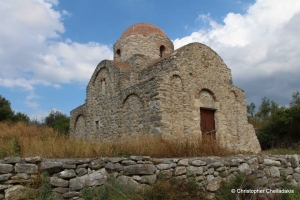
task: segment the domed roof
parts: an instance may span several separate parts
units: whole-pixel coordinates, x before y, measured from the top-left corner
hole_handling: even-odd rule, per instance
[[[139,23],[135,24],[126,29],[121,36],[121,38],[123,38],[131,35],[140,34],[144,35],[155,34],[160,35],[166,37],[168,37],[167,36],[163,30],[156,26],[152,24],[146,23]]]

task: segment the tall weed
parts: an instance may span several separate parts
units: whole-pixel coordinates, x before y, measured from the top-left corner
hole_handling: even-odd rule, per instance
[[[196,138],[192,142],[185,140],[172,140],[166,139],[156,136],[152,136],[149,134],[139,135],[135,137],[124,137],[114,140],[108,141],[104,141],[100,139],[89,141],[77,140],[69,139],[69,137],[55,132],[51,127],[43,126],[27,125],[23,123],[15,123],[13,124],[0,122],[0,157],[15,156],[28,157],[35,156],[39,156],[47,158],[66,158],[118,156],[140,155],[156,157],[185,157],[208,156],[225,156],[232,155],[232,153],[221,147],[214,141],[212,141],[205,139],[201,140]]]

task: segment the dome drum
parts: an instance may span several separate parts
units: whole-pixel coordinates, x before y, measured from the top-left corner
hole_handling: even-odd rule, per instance
[[[174,47],[172,42],[162,30],[156,26],[151,24],[144,23],[140,23],[132,26],[125,30],[120,39],[115,43],[114,48],[114,60],[124,62],[136,54],[141,54],[149,57],[150,59],[149,61],[157,59],[165,54],[170,53],[174,51]]]

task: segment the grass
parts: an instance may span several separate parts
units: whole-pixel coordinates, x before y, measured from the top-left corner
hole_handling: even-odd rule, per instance
[[[166,180],[165,179],[159,180],[150,187],[148,187],[142,190],[134,190],[134,188],[129,188],[122,185],[114,178],[109,178],[106,184],[100,187],[86,188],[83,189],[81,194],[83,199],[88,200],[108,199],[109,200],[121,200],[125,199],[138,200],[153,200],[151,199],[160,200],[166,200],[164,199],[173,200],[181,200],[204,199],[205,194],[198,186],[195,181],[191,180],[180,180],[175,178]]]
[[[68,158],[101,157],[105,157],[137,155],[156,157],[186,157],[209,156],[228,156],[233,155],[233,153],[219,147],[218,144],[209,140],[196,140],[192,143],[187,141],[177,141],[165,140],[160,137],[158,137],[147,135],[141,135],[137,137],[124,137],[115,141],[106,141],[96,140],[92,141],[72,140],[67,136],[57,133],[53,129],[46,126],[27,125],[19,122],[13,124],[0,122],[0,158],[11,156],[31,157],[36,155],[46,158]]]
[[[300,148],[294,149],[277,148],[272,149],[263,151],[264,154],[280,155],[291,155],[298,154],[299,156],[300,152]]]

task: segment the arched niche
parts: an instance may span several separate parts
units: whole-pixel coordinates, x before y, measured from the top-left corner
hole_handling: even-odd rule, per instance
[[[84,116],[81,114],[77,116],[75,122],[74,128],[75,132],[75,138],[84,139],[85,139],[85,131],[86,125]]]
[[[122,127],[121,133],[122,131],[124,135],[135,135],[141,133],[143,133],[144,124],[143,123],[143,104],[141,98],[136,94],[134,93],[127,95],[122,105],[122,120],[121,129]]]
[[[107,93],[108,88],[107,87],[109,79],[108,72],[107,68],[105,67],[103,68],[101,68],[99,72],[97,74],[95,79],[94,86],[96,97],[107,94],[108,92]]]
[[[217,110],[219,108],[219,104],[215,95],[211,90],[205,88],[201,90],[198,95],[198,107],[205,108],[213,109]]]
[[[184,130],[183,107],[183,86],[182,81],[180,76],[176,74],[174,74],[171,78],[169,82],[170,84],[170,103],[169,101],[170,109],[169,114],[171,121],[170,119],[171,129],[171,135],[178,137],[184,134]]]

